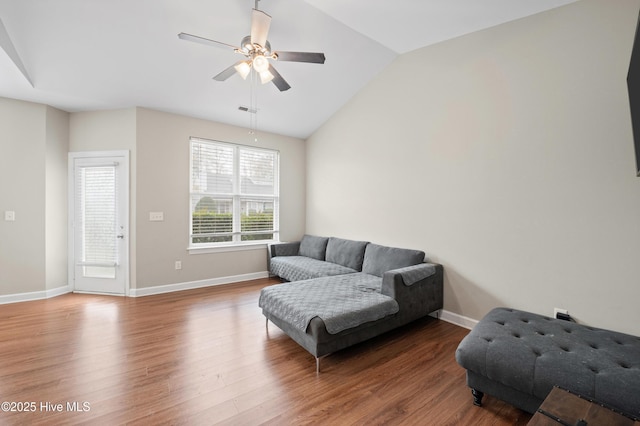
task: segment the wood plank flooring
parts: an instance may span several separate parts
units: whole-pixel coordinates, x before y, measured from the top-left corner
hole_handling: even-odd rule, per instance
[[[268,329],[257,303],[260,289],[276,281],[265,279],[243,283],[137,298],[69,294],[46,300],[0,305],[0,402],[9,402],[0,413],[0,425],[30,424],[152,425],[167,424],[202,425],[220,424],[239,425],[373,424],[408,425],[525,425],[531,416],[487,395],[483,408],[475,407],[462,370],[454,360],[455,349],[468,330],[429,317],[323,359],[321,375],[315,375],[315,359],[270,322]]]

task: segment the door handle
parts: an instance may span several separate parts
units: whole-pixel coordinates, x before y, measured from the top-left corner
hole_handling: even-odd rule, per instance
[[[120,234],[116,236],[116,238],[123,239],[124,239],[124,234]]]

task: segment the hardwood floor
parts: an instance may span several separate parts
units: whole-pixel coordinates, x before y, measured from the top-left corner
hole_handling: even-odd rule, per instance
[[[268,329],[257,303],[260,288],[275,281],[266,279],[243,283],[137,298],[70,294],[46,300],[0,305],[0,402],[9,402],[0,413],[0,425],[28,424],[127,424],[136,425],[183,424],[187,425],[324,424],[525,425],[531,416],[487,395],[483,408],[475,407],[462,370],[454,360],[455,349],[468,330],[429,317],[323,359],[321,375],[315,375],[315,359],[270,322]]]

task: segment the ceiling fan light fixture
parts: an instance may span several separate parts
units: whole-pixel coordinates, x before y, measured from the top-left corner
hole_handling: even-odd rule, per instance
[[[238,73],[242,78],[246,80],[246,79],[249,74],[251,70],[251,66],[249,62],[241,62],[234,67]]]
[[[272,73],[267,70],[264,71],[259,73],[262,85],[268,83],[272,81],[274,77]]]
[[[269,66],[269,64],[268,60],[265,56],[261,55],[255,55],[255,56],[252,63],[253,67],[258,73],[262,73],[268,70]]]

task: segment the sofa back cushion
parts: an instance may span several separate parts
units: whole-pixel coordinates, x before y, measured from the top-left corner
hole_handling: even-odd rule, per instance
[[[391,270],[419,264],[423,263],[425,256],[424,252],[416,250],[389,247],[373,244],[368,244],[366,248],[364,259],[362,272],[382,277],[385,272]]]
[[[299,255],[324,261],[328,239],[327,237],[321,237],[309,235],[304,235],[301,241],[299,251]]]
[[[326,261],[341,265],[358,271],[362,271],[365,249],[368,243],[363,241],[355,241],[331,237],[327,243],[326,254]]]

